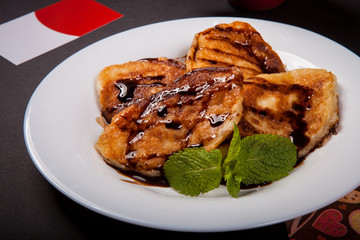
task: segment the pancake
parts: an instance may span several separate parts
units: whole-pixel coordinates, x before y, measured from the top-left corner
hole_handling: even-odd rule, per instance
[[[118,113],[136,101],[146,98],[162,89],[169,83],[186,73],[185,65],[177,60],[161,57],[163,58],[150,58],[109,66],[103,69],[99,74],[96,81],[101,111],[102,115],[108,124],[110,123],[112,118]]]
[[[163,89],[150,97],[134,103],[113,117],[111,124],[107,125],[97,141],[96,148],[99,152],[110,165],[121,170],[137,172],[147,176],[162,176],[163,165],[170,155],[184,148],[193,147],[203,147],[209,151],[218,147],[233,131],[234,125],[240,121],[242,110],[242,84],[243,76],[237,68],[201,68],[188,73],[169,84]]]
[[[284,72],[285,68],[280,58],[270,45],[264,41],[261,35],[248,23],[236,21],[228,24],[219,24],[211,28],[205,30],[195,35],[191,46],[188,52],[185,63],[186,65],[187,71],[203,67],[225,67],[238,66],[243,73],[245,79],[262,73],[275,73]]]
[[[339,122],[339,108],[336,77],[331,73],[323,69],[298,69],[282,73],[270,74],[263,74],[253,77],[245,79],[243,85],[244,91],[243,112],[242,119],[238,125],[241,136],[247,136],[259,133],[262,134],[275,134],[291,138],[298,149],[298,157],[303,158],[309,154],[314,149],[319,146],[330,136],[334,133]]]

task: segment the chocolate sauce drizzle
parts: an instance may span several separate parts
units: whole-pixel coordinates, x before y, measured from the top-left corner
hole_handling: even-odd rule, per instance
[[[227,42],[235,48],[244,50],[247,54],[237,54],[225,52],[223,50],[215,48],[209,48],[205,46],[201,46],[197,45],[194,50],[193,56],[188,57],[193,60],[200,60],[208,62],[211,65],[217,65],[229,67],[233,66],[236,64],[207,58],[208,57],[200,58],[196,57],[198,51],[201,49],[207,48],[220,54],[224,54],[234,56],[237,58],[242,59],[253,64],[254,65],[259,67],[265,73],[270,73],[283,72],[284,70],[282,62],[277,55],[268,44],[264,42],[259,32],[251,28],[244,28],[238,29],[232,26],[216,25],[214,28],[202,33],[205,34],[207,41],[214,41],[218,40],[223,42]],[[252,72],[256,75],[260,73],[259,70],[253,67],[238,66],[242,69]],[[233,33],[240,34],[244,37],[241,41],[231,38],[229,34]],[[211,33],[212,30],[218,31],[220,33]]]
[[[292,130],[290,137],[293,142],[297,147],[298,151],[299,151],[308,144],[310,140],[306,133],[308,129],[308,125],[304,119],[306,111],[307,111],[311,108],[310,101],[313,91],[312,89],[296,84],[286,85],[273,84],[268,82],[265,83],[244,82],[244,84],[249,84],[257,86],[261,89],[267,91],[276,91],[286,95],[291,93],[295,93],[298,98],[297,102],[292,103],[291,110],[284,112],[280,115],[275,113],[269,109],[258,109],[254,107],[244,104],[244,109],[255,113],[263,117],[267,117],[272,119],[276,119],[281,122],[287,122],[291,124]]]
[[[161,82],[161,80],[166,77],[162,75],[157,75],[159,76],[150,76],[138,78],[126,79],[122,79],[115,82],[114,83],[115,87],[116,87],[120,90],[118,95],[117,96],[118,100],[123,103],[128,102],[133,100],[134,96],[134,94],[137,88],[146,87],[162,86],[163,87],[167,85]],[[147,84],[142,83],[141,85],[140,81],[145,81],[148,80],[157,80],[156,82],[152,82]]]
[[[135,164],[136,166],[136,161],[132,163],[131,159],[136,157],[136,151],[134,151],[131,144],[140,139],[137,133],[138,130],[142,132],[141,138],[146,130],[157,124],[163,124],[167,129],[177,131],[183,129],[183,125],[179,120],[173,119],[169,115],[169,109],[176,112],[176,109],[180,109],[186,105],[190,105],[197,100],[203,105],[201,109],[203,109],[194,120],[192,119],[195,125],[199,122],[207,119],[212,127],[217,127],[221,126],[228,116],[228,112],[221,114],[214,114],[206,117],[206,110],[213,92],[219,91],[225,91],[225,89],[230,89],[234,86],[231,82],[234,76],[230,75],[225,78],[223,77],[205,80],[199,82],[191,82],[187,84],[180,84],[181,78],[179,79],[175,80],[173,87],[166,87],[161,91],[156,93],[149,98],[145,99],[141,102],[138,102],[138,106],[142,109],[140,116],[135,122],[137,125],[137,130],[130,134],[129,139],[129,147],[126,154],[128,161],[130,165]],[[182,143],[183,147],[188,147],[187,142],[192,133],[192,128],[180,133],[179,134],[184,135]],[[170,99],[176,95],[178,101],[166,101]],[[189,147],[203,146],[202,142],[198,143]],[[169,156],[163,156],[156,154],[153,157],[167,158]],[[230,82],[226,84],[217,84],[217,82],[226,82]],[[221,68],[215,68],[212,70],[221,71]],[[186,74],[182,78],[187,78]],[[223,69],[224,71],[228,71],[228,69]]]

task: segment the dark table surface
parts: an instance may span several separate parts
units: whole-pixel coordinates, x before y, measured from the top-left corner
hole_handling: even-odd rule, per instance
[[[285,222],[260,228],[224,233],[190,233],[165,231],[137,226],[115,220],[96,213],[72,201],[57,190],[42,176],[33,163],[25,146],[23,131],[23,122],[25,110],[28,102],[35,89],[45,76],[55,67],[68,57],[90,44],[109,36],[135,27],[168,20],[196,17],[215,16],[247,17],[274,21],[298,26],[318,33],[339,43],[360,56],[360,1],[352,0],[287,0],[280,7],[265,11],[251,11],[231,6],[226,0],[154,0],[150,1],[132,0],[97,0],[102,4],[124,15],[123,17],[64,45],[17,66],[0,56],[0,77],[1,113],[0,117],[1,127],[0,149],[1,155],[0,180],[0,239],[88,239],[113,236],[118,238],[127,237],[134,237],[144,233],[158,238],[173,237],[236,237],[240,239],[288,239]],[[58,0],[40,0],[36,1],[18,0],[0,0],[0,24],[52,4]]]

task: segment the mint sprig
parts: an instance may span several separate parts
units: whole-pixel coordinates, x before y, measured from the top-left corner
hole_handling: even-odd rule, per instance
[[[221,151],[217,149],[208,152],[203,148],[188,148],[172,155],[165,164],[164,169],[165,175],[171,187],[183,194],[193,196],[210,191],[216,188],[220,185],[222,178],[226,181],[227,190],[232,197],[238,197],[240,192],[241,185],[261,184],[276,181],[286,176],[292,171],[297,159],[297,155],[296,146],[287,138],[276,135],[264,134],[257,134],[243,138],[239,135],[239,130],[235,124],[232,139],[225,159],[223,161]]]
[[[246,185],[257,184],[262,184],[276,181],[288,175],[292,171],[297,159],[296,146],[291,142],[289,138],[268,134],[257,134],[246,137],[240,141],[240,137],[238,133],[238,129],[236,125],[234,131],[234,135],[229,148],[228,154],[224,161],[223,166],[225,170],[224,178],[226,181],[227,189],[231,196],[235,197],[239,195],[241,182]]]

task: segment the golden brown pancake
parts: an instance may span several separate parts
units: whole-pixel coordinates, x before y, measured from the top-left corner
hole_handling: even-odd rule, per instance
[[[238,126],[242,136],[248,136],[256,133],[265,134],[275,134],[291,138],[298,149],[298,155],[301,159],[318,146],[329,136],[334,133],[339,121],[339,108],[336,78],[332,73],[322,69],[298,69],[282,73],[272,74],[262,74],[244,80],[244,90],[243,113],[242,118]]]
[[[248,23],[236,21],[228,24],[219,24],[212,28],[207,29],[195,35],[190,49],[188,52],[185,64],[186,64],[187,71],[203,67],[223,67],[236,66],[240,68],[245,78],[257,75],[263,73],[275,73],[284,72],[285,70],[283,63],[277,53],[273,51],[271,46],[263,40],[262,36]]]
[[[99,100],[102,114],[106,121],[110,123],[113,116],[114,116],[135,101],[138,101],[151,95],[163,89],[166,84],[173,81],[179,77],[186,73],[185,65],[178,61],[166,58],[148,58],[122,64],[108,66],[100,72],[97,78],[97,87],[99,96]]]
[[[107,125],[98,140],[96,148],[108,163],[118,169],[135,171],[148,176],[157,176],[162,175],[162,169],[165,162],[171,154],[188,147],[202,146],[209,151],[218,147],[232,132],[235,124],[239,122],[242,112],[242,84],[243,76],[237,68],[201,68],[193,71],[168,84],[160,91],[148,98],[134,103],[113,117],[111,124]]]

